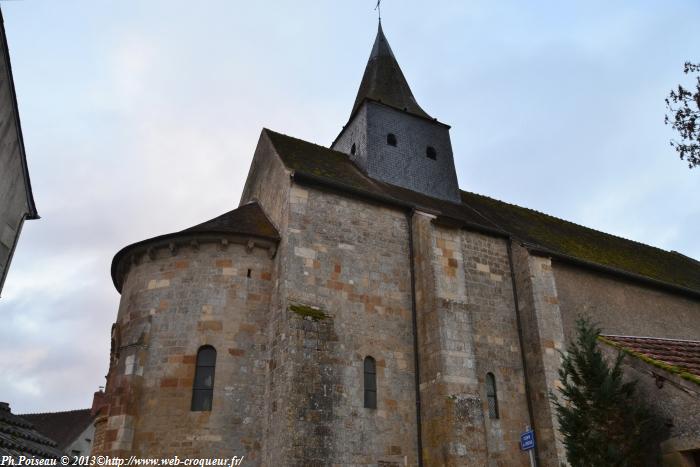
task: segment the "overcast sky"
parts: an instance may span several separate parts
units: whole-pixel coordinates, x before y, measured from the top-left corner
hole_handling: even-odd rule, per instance
[[[164,0],[26,0],[2,3],[34,195],[42,220],[26,222],[0,303],[0,400],[10,402],[14,413],[67,410],[88,407],[108,368],[109,333],[120,299],[108,271],[113,255],[126,244],[200,223],[237,206],[260,130],[264,127],[328,146],[347,120],[376,32],[375,0],[196,1]],[[690,171],[667,144],[672,133],[663,123],[665,97],[673,86],[688,79],[681,73],[684,60],[700,61],[700,1],[453,1],[383,0],[383,28],[421,107],[450,126],[460,188],[531,208],[627,238],[700,258],[698,239],[700,170]]]

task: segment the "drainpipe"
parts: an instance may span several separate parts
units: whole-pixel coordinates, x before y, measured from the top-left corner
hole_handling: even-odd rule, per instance
[[[412,221],[415,210],[411,209],[406,211],[406,217],[408,229],[408,238],[410,273],[412,320],[413,336],[414,358],[415,386],[416,414],[417,434],[417,453],[418,467],[423,467],[422,421],[421,416],[420,377],[417,315],[416,300],[415,272]]]
[[[525,355],[525,346],[519,305],[512,249],[511,245],[513,240],[512,236],[508,236],[506,240],[507,246],[507,251],[511,276],[513,294],[518,335],[521,352],[525,390],[529,420],[530,420],[530,426],[534,428],[534,412],[528,378],[527,361]],[[536,440],[534,450],[535,466],[540,465],[539,444]]]

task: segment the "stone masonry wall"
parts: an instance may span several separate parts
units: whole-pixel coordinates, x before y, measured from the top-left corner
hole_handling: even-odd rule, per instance
[[[480,397],[474,341],[473,319],[467,308],[463,258],[459,230],[434,229],[431,216],[416,212],[413,219],[415,258],[416,262],[417,307],[420,372],[420,387],[424,462],[426,466],[455,466],[459,465],[482,466],[487,464],[487,452],[483,405]]]
[[[558,425],[554,408],[548,396],[559,385],[558,372],[561,362],[559,351],[563,351],[565,346],[564,335],[556,283],[550,258],[532,256],[523,246],[513,243],[513,258],[523,333],[523,344],[527,365],[527,374],[534,419],[533,421],[539,457],[539,466],[544,467],[557,467],[566,462],[564,447],[558,433]]]
[[[247,465],[260,465],[261,459],[263,389],[267,360],[266,323],[272,290],[273,262],[266,250],[230,244],[226,247],[213,243],[205,243],[196,248],[182,247],[173,254],[167,249],[156,250],[153,260],[146,256],[131,268],[124,284],[118,317],[117,358],[110,372],[107,388],[109,408],[102,451],[114,455],[127,453],[142,456],[178,455],[182,457],[198,457],[246,455]],[[206,412],[190,412],[196,355],[201,345],[213,345],[217,352],[213,410]]]
[[[272,456],[276,445],[285,452],[284,465],[378,465],[416,465],[416,417],[407,222],[404,213],[311,188],[294,185],[291,192],[289,222],[286,234],[288,247],[280,252],[286,273],[280,290],[284,298],[284,324],[273,345],[272,368],[277,391],[272,393],[278,412],[278,424],[287,427],[270,447]],[[377,362],[377,409],[363,408],[363,360],[371,355]],[[316,312],[309,314],[290,306],[316,307]]]
[[[434,226],[430,221],[431,216],[417,213],[414,218],[414,232],[418,295],[419,338],[421,373],[421,400],[423,419],[424,458],[427,465],[491,465],[495,466],[528,465],[528,457],[519,450],[519,435],[529,422],[509,263],[504,240],[471,232]],[[485,387],[485,376],[489,372],[495,375],[499,405],[499,418],[490,418]]]
[[[610,334],[671,338],[696,340],[700,339],[700,299],[695,299],[597,273],[554,261],[554,267],[563,325],[567,338],[573,332],[578,315],[588,316],[600,325],[604,333]]]
[[[240,206],[256,199],[279,232],[283,232],[288,210],[289,192],[291,185],[290,173],[276,154],[270,141],[264,130],[261,134],[254,154],[241,198]]]
[[[291,413],[290,396],[290,380],[294,375],[288,362],[286,347],[289,330],[284,297],[280,287],[284,284],[279,278],[286,276],[287,267],[282,258],[287,257],[288,241],[287,229],[290,203],[289,199],[292,182],[289,171],[285,168],[269,139],[263,130],[260,137],[241,198],[241,204],[257,199],[282,236],[275,259],[269,311],[266,317],[265,339],[267,343],[267,358],[264,385],[260,388],[263,404],[260,415],[262,423],[262,466],[288,465],[292,448],[288,443],[288,434],[292,427],[284,414]]]
[[[506,240],[473,232],[463,231],[461,237],[461,245],[467,288],[467,306],[473,320],[474,343],[477,357],[476,366],[485,422],[489,465],[503,467],[517,465],[529,465],[528,455],[519,448],[520,435],[531,422],[528,413],[521,351]],[[486,393],[486,375],[489,371],[495,376],[498,399],[498,418],[490,418]]]

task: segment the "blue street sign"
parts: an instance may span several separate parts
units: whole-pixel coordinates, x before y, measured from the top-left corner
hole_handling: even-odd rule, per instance
[[[520,442],[521,450],[526,451],[534,449],[535,445],[535,440],[534,433],[531,429],[521,434],[520,438]]]

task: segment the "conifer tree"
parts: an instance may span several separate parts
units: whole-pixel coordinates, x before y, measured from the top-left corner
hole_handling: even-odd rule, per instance
[[[599,329],[585,318],[579,318],[576,325],[577,337],[565,353],[559,373],[561,385],[558,389],[560,398],[551,393],[569,462],[572,467],[599,467],[604,466],[633,467],[647,465],[651,460],[653,441],[653,419],[649,411],[636,396],[636,381],[624,381],[621,366],[624,355],[620,352],[610,367],[598,346]]]

